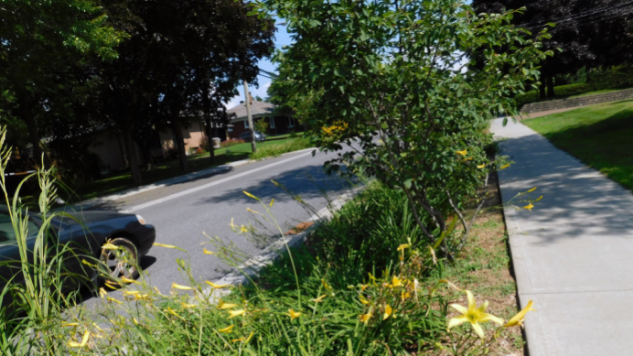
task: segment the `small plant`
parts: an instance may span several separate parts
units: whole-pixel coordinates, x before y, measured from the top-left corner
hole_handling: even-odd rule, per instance
[[[263,118],[258,120],[257,119],[254,123],[254,127],[256,132],[257,131],[261,133],[265,133],[268,131],[269,125],[267,118]]]

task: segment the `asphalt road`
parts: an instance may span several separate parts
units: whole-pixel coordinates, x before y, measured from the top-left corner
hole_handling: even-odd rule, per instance
[[[173,282],[189,284],[179,270],[176,262],[178,258],[189,261],[194,277],[199,281],[220,279],[230,267],[221,262],[216,256],[203,254],[204,246],[209,250],[217,249],[206,235],[216,237],[240,250],[247,256],[256,256],[267,244],[258,242],[250,236],[233,232],[230,226],[232,218],[236,225],[253,223],[257,227],[257,220],[262,221],[257,215],[247,211],[247,208],[262,212],[261,206],[254,200],[245,195],[243,190],[253,194],[267,204],[274,198],[275,202],[271,210],[285,232],[308,218],[316,211],[327,206],[328,202],[349,191],[351,184],[337,175],[329,176],[322,171],[323,163],[334,157],[333,153],[327,154],[318,152],[313,158],[312,152],[300,152],[237,167],[227,172],[189,182],[176,184],[125,198],[100,209],[111,209],[139,214],[150,224],[154,225],[157,233],[156,242],[178,246],[189,253],[156,246],[141,260],[141,264],[152,285],[165,294],[169,291]],[[298,195],[314,210],[306,209],[281,188],[274,185],[270,180],[275,180],[287,189],[289,193]],[[273,236],[273,225],[265,224],[257,228],[258,234]],[[114,296],[121,292],[113,292]],[[94,300],[85,302],[91,304]]]

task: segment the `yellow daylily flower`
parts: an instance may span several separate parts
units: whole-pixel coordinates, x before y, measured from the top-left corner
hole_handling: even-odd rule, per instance
[[[249,335],[247,339],[245,340],[244,344],[246,344],[250,341],[254,334],[253,330]]]
[[[463,156],[464,157],[466,156],[467,152],[467,150],[465,149],[461,151],[456,151],[455,153]]]
[[[541,196],[534,201],[536,202],[540,201],[543,197],[544,196]]]
[[[209,281],[205,281],[205,283],[206,283],[212,287],[212,288],[217,289],[225,288],[229,286],[229,284],[222,284],[222,285],[214,283]]]
[[[176,249],[179,248],[173,245],[166,244],[155,242],[154,241],[153,246],[163,247],[165,248]]]
[[[359,297],[361,303],[365,305],[369,305],[371,303],[362,296]]]
[[[102,246],[102,249],[107,250],[115,250],[119,249],[119,246],[115,245],[111,243],[108,242]]]
[[[536,190],[538,188],[536,187],[533,188],[527,191],[527,193],[530,193]]]
[[[280,184],[274,180],[271,180],[271,181],[275,186],[279,186]]]
[[[474,158],[473,157],[469,157],[465,159],[464,158],[463,162],[470,161]]]
[[[178,313],[173,309],[171,307],[167,307],[166,311],[167,311],[172,314],[179,317]]]
[[[118,282],[109,280],[106,280],[105,283],[105,285],[113,289],[114,289],[120,286],[120,284]]]
[[[292,309],[289,309],[289,312],[284,315],[288,315],[291,319],[292,320],[296,319],[296,318],[300,317],[301,313],[300,312],[296,312]]]
[[[182,307],[188,309],[198,306],[197,304],[190,304],[182,302],[181,301],[181,305],[184,306]]]
[[[122,276],[121,279],[124,283],[133,284],[139,284],[139,282],[133,279],[128,278],[124,276]]]
[[[506,169],[506,168],[510,167],[510,164],[507,164],[505,165],[501,167],[500,166],[500,170]]]
[[[486,164],[483,164],[476,166],[478,169],[481,169],[485,168]]]
[[[468,308],[458,304],[449,305],[463,315],[450,319],[448,325],[448,330],[465,322],[469,322],[477,335],[483,339],[485,335],[483,329],[480,324],[491,321],[499,325],[503,325],[503,319],[487,313],[485,312],[488,305],[487,301],[483,303],[480,307],[477,307],[474,297],[471,291],[467,290],[466,291],[468,302]]]
[[[237,306],[236,304],[226,303],[220,300],[218,303],[218,304],[217,308],[221,310],[231,309]]]
[[[409,296],[411,296],[409,292],[402,291],[401,294],[401,300],[404,301],[409,298],[411,297]]]
[[[534,206],[531,202],[529,205],[523,207],[523,208],[531,211]]]
[[[243,309],[239,309],[241,310],[229,310],[228,313],[230,314],[229,319],[235,317],[245,314],[246,311]]]
[[[243,193],[249,197],[254,199],[259,200],[259,199],[250,193],[246,191],[243,191]]]
[[[523,328],[523,321],[526,315],[529,311],[536,311],[536,310],[532,308],[533,302],[532,300],[529,300],[527,306],[509,320],[504,326],[505,328],[516,326],[522,326]]]
[[[383,316],[383,320],[385,320],[391,316],[393,312],[393,310],[391,306],[387,304],[385,308],[385,311]]]
[[[135,300],[147,300],[147,301],[151,300],[151,296],[150,298],[149,294],[137,294],[134,296]]]
[[[122,304],[122,302],[116,299],[109,297],[107,297],[107,300],[113,302],[117,303],[118,304]]]
[[[232,343],[240,342],[245,340],[246,338],[244,337],[240,337],[242,338],[239,338],[231,340]]]
[[[80,343],[75,342],[71,341],[68,344],[69,347],[85,347],[87,344],[90,337],[90,333],[87,329],[84,334]]]
[[[361,322],[366,323],[372,318],[373,314],[370,312],[366,313],[359,316]]]
[[[389,286],[392,288],[399,287],[403,286],[402,281],[398,277],[394,276],[392,279],[392,283]]]
[[[361,285],[361,291],[363,291],[364,293],[365,289],[367,289],[369,286],[369,284],[363,284],[365,285]]]
[[[214,255],[214,252],[212,251],[210,251],[205,248],[203,248],[203,254],[210,255]]]
[[[317,298],[310,300],[313,302],[318,303],[323,301],[323,300],[327,295],[328,294],[324,294]]]
[[[140,293],[141,292],[137,291],[138,290],[132,291],[124,290],[122,294],[126,297],[133,296],[131,297],[135,296],[135,295]]]
[[[218,329],[218,332],[223,333],[227,333],[227,334],[232,332],[235,325],[230,325],[230,326],[220,329]]]
[[[154,289],[157,293],[158,294],[162,296],[163,295],[160,291],[155,285],[154,288]]]
[[[101,298],[104,298],[108,294],[104,288],[102,287],[100,287],[99,290],[99,294]]]
[[[273,198],[270,203],[269,206],[270,207],[272,207],[274,203],[275,199],[274,201],[274,198]]]
[[[176,283],[172,283],[172,289],[185,290],[193,290],[194,288],[189,286],[181,285]]]
[[[72,326],[74,327],[79,325],[79,323],[75,322],[65,322],[61,324],[64,327],[68,326]]]
[[[249,231],[249,230],[245,225],[241,225],[239,233],[248,233]]]
[[[247,212],[249,212],[260,215],[264,216],[262,215],[264,214],[262,214],[257,211],[251,209],[247,207]]]
[[[330,290],[332,289],[327,283],[324,279],[322,279],[322,283],[324,287],[326,290]]]
[[[402,251],[408,248],[410,248],[410,244],[402,244],[398,246],[397,251]]]

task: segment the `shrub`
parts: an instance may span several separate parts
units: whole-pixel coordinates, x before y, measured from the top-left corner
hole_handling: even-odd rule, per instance
[[[277,157],[282,154],[299,150],[309,148],[313,146],[310,140],[306,138],[294,138],[280,144],[274,144],[258,148],[256,152],[251,154],[249,158],[259,160],[268,157]]]
[[[198,151],[199,150],[207,151],[209,148],[208,143],[209,145],[209,141],[207,136],[202,136],[199,141]],[[202,152],[198,152],[196,153],[200,153]]]
[[[571,84],[554,87],[556,88],[554,90],[557,97],[544,99],[542,100],[553,100],[581,94],[595,90],[590,84],[586,83],[574,83],[576,84]],[[521,94],[516,95],[515,98],[517,105],[517,107],[521,107],[526,104],[539,101],[538,94],[537,90],[534,90]]]
[[[620,66],[616,66],[609,68],[598,68],[590,71],[587,76],[587,83],[595,90],[614,89],[633,86],[633,66],[625,65]]]

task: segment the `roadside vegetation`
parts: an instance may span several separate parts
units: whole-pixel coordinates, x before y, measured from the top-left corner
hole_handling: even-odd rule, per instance
[[[564,112],[521,121],[526,125],[544,136],[557,147],[576,157],[589,166],[598,170],[625,187],[633,191],[633,162],[631,158],[633,147],[633,100],[620,101],[589,106]]]

